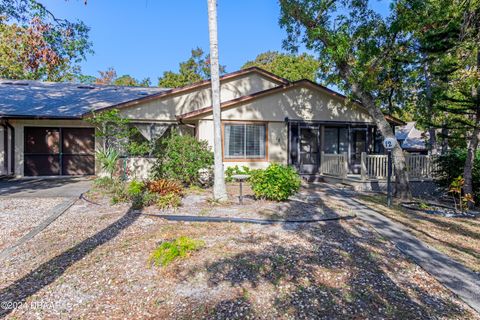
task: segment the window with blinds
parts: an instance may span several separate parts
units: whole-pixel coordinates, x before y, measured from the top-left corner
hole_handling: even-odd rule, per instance
[[[230,124],[224,124],[224,155],[226,159],[264,159],[266,154],[266,124]]]

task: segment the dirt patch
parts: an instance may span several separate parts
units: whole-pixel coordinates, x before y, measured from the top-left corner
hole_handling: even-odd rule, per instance
[[[145,213],[153,214],[186,215],[220,217],[231,217],[252,219],[285,220],[293,221],[325,219],[340,217],[351,216],[352,212],[345,207],[341,207],[337,206],[334,208],[327,206],[318,198],[314,199],[302,197],[302,191],[287,201],[283,202],[279,202],[257,199],[256,200],[248,184],[244,184],[243,191],[244,199],[241,205],[238,200],[239,188],[237,184],[227,184],[227,190],[229,197],[229,201],[225,203],[218,203],[212,200],[211,194],[211,190],[188,192],[183,199],[181,207],[174,209],[169,209],[161,210],[153,206],[143,209]]]
[[[1,198],[0,199],[0,252],[15,243],[22,237],[48,217],[51,209],[52,209],[67,199],[64,198]]]

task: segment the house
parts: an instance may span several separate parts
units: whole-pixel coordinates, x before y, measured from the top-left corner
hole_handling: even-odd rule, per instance
[[[170,128],[175,127],[182,132],[206,140],[213,146],[213,126],[209,80],[174,89],[83,85],[68,83],[0,80],[0,174],[18,176],[87,175],[96,173],[94,152],[101,144],[95,139],[94,128],[85,120],[91,113],[116,108],[135,125],[147,140],[158,139]],[[343,95],[308,80],[291,82],[258,68],[254,67],[227,74],[221,77],[222,127],[223,157],[225,166],[246,165],[256,168],[266,167],[270,161],[294,165],[303,174],[315,174],[319,171],[322,151],[328,154],[344,154],[348,159],[349,170],[356,173],[359,169],[361,153],[382,153],[380,137],[372,120],[367,111],[358,103],[349,103]],[[401,120],[385,115],[392,126],[404,124]]]
[[[416,154],[428,154],[428,150],[426,142],[428,138],[428,132],[420,131],[416,126],[416,121],[406,122],[406,125],[398,127],[395,133],[396,138],[398,142],[404,151],[409,153]]]

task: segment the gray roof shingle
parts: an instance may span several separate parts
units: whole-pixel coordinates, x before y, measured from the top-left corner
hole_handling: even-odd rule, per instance
[[[86,85],[71,83],[66,83],[46,82],[26,80],[10,80],[0,79],[0,117],[30,117],[63,118],[78,118],[92,110],[97,110],[113,106],[130,101],[161,93],[170,90],[168,89],[155,87],[130,87],[114,86]]]

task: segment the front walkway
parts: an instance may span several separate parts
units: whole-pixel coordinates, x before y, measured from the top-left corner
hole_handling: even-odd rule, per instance
[[[369,208],[363,204],[355,200],[351,192],[331,187],[324,187],[327,188],[326,194],[343,202],[351,207],[352,211],[356,213],[358,217],[367,222],[374,227],[376,231],[394,243],[397,248],[416,262],[422,268],[437,279],[441,283],[451,290],[478,312],[480,313],[480,277],[469,269],[416,238],[401,225],[392,221],[383,215]]]

